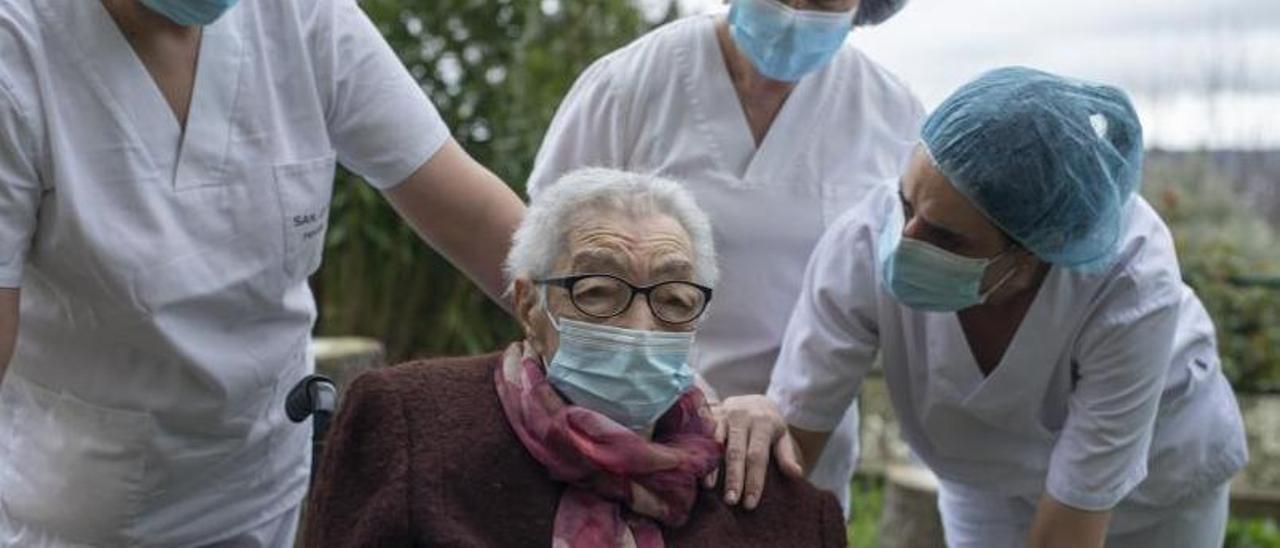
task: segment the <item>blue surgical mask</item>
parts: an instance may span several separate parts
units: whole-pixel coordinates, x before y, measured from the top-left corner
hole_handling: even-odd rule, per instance
[[[641,431],[655,423],[693,384],[694,374],[687,364],[695,336],[690,332],[662,332],[626,329],[564,319],[551,319],[559,334],[559,347],[547,367],[547,377],[550,383],[572,403],[598,412],[634,431]]]
[[[205,26],[211,24],[237,3],[238,0],[141,0],[145,6],[169,19],[175,23],[185,26]]]
[[[1011,269],[986,292],[981,292],[981,284],[988,267],[1008,252],[989,258],[971,258],[952,253],[925,242],[902,236],[904,221],[899,210],[884,227],[879,244],[879,258],[882,269],[882,284],[899,302],[914,309],[937,312],[953,312],[984,303],[990,295],[1010,280],[1017,269]]]
[[[748,57],[759,72],[770,79],[793,82],[826,64],[839,49],[852,28],[854,10],[842,12],[829,12],[794,9],[776,0],[734,0],[728,18],[732,38],[740,50]]]

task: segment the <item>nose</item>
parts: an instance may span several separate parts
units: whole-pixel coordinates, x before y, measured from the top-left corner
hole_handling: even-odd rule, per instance
[[[907,218],[902,229],[902,236],[919,240],[925,235],[923,223],[917,217],[913,216]]]
[[[637,294],[625,311],[617,317],[619,326],[630,329],[652,331],[658,329],[658,321],[650,307],[648,301],[644,295]]]

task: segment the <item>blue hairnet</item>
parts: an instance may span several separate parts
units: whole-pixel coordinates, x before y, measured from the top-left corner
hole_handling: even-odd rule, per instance
[[[1114,254],[1125,223],[1124,210],[1139,183],[1143,156],[1142,129],[1136,113],[1124,92],[1112,87],[1069,79],[1028,68],[1016,67],[994,70],[965,85],[945,100],[924,122],[922,140],[940,171],[1002,230],[1043,261],[1069,267],[1088,267],[1108,263]]]
[[[858,26],[877,25],[887,20],[898,12],[907,2],[907,0],[861,0],[857,7],[854,19],[854,25]]]

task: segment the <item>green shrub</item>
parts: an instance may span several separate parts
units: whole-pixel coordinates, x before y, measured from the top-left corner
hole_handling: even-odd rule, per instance
[[[1280,547],[1280,527],[1275,519],[1256,518],[1258,519],[1231,519],[1228,524],[1224,548],[1275,548]]]
[[[884,489],[883,480],[880,476],[873,477],[858,475],[853,478],[851,487],[850,512],[850,519],[847,525],[847,539],[849,548],[876,548],[879,543],[879,524],[884,504],[883,495]]]
[[[591,61],[640,35],[650,27],[629,0],[555,1],[531,2],[512,0],[364,0],[361,4],[440,111],[457,139],[475,158],[521,192],[549,119],[575,78]],[[393,361],[413,355],[470,354],[495,350],[519,335],[515,324],[464,276],[422,243],[373,190],[344,172],[336,183],[324,267],[312,280],[320,308],[319,334],[367,335],[384,341]]]
[[[1165,159],[1148,162],[1144,193],[1169,225],[1175,240],[1184,279],[1196,291],[1216,325],[1223,370],[1237,390],[1243,392],[1280,392],[1280,289],[1241,284],[1244,279],[1280,275],[1280,240],[1274,227],[1235,195],[1228,182],[1213,172],[1207,161]]]

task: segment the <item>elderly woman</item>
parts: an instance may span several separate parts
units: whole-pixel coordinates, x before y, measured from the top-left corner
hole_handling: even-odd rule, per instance
[[[331,435],[309,517],[307,544],[326,547],[386,545],[513,546],[829,546],[845,544],[842,514],[834,496],[770,469],[770,491],[749,515],[698,487],[699,479],[716,468],[721,456],[709,410],[687,361],[698,323],[710,301],[717,274],[710,226],[703,212],[676,182],[604,169],[570,173],[533,203],[517,234],[508,261],[516,314],[527,336],[499,354],[407,364],[366,375],[353,385]]]

